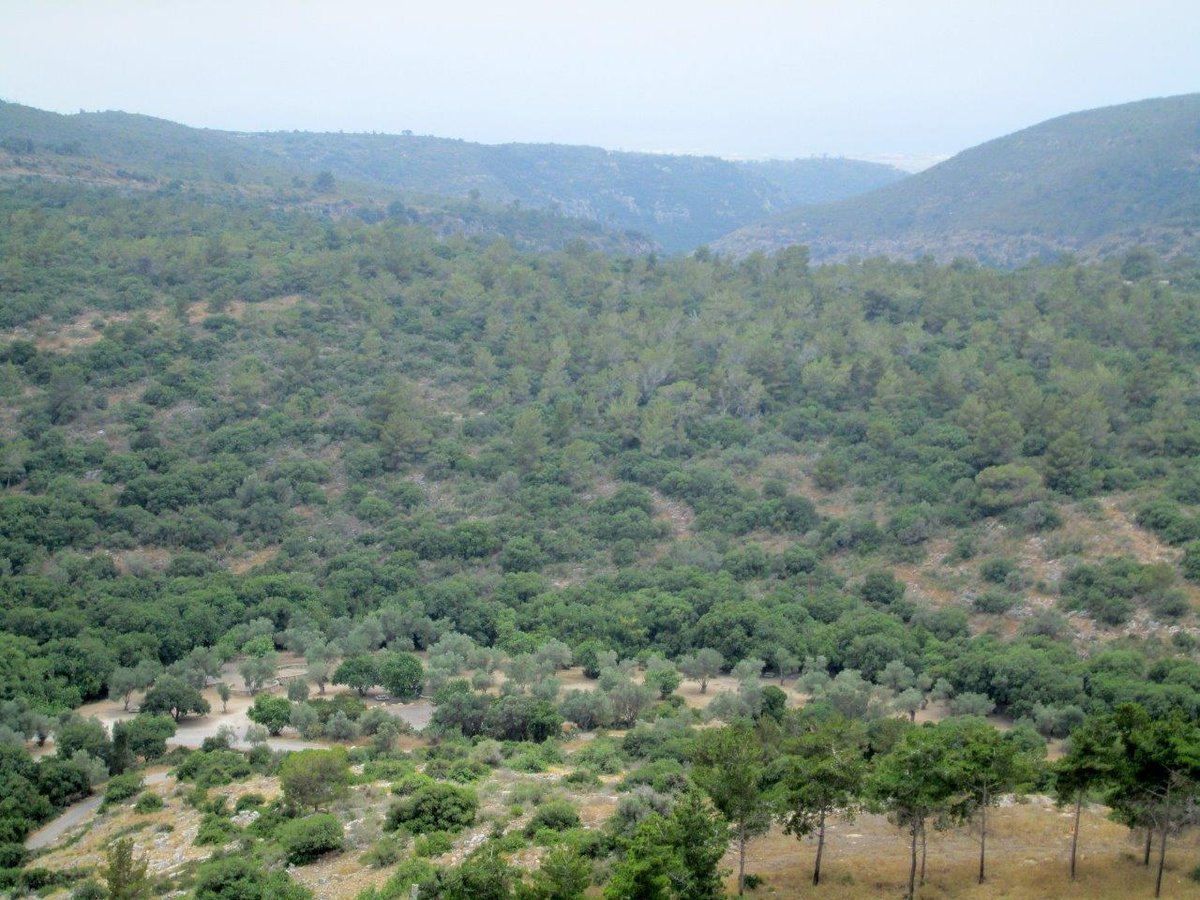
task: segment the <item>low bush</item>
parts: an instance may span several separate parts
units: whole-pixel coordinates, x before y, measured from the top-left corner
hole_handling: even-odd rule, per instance
[[[285,851],[289,862],[295,865],[302,865],[310,863],[326,853],[341,850],[344,845],[343,829],[338,819],[330,813],[318,813],[303,818],[291,820],[280,827],[277,832],[277,839]]]
[[[426,858],[438,856],[450,852],[453,846],[452,835],[443,831],[434,831],[418,837],[414,845],[414,855],[419,858]]]
[[[178,780],[191,782],[202,788],[228,784],[250,777],[253,773],[253,768],[249,759],[237,751],[219,749],[210,751],[199,751],[191,754],[175,769]]]
[[[978,612],[999,615],[1007,612],[1017,605],[1018,599],[1015,595],[999,590],[988,590],[972,599],[973,609]]]
[[[252,792],[239,796],[235,804],[235,811],[240,812],[262,806],[266,802],[264,797],[260,794]]]
[[[395,781],[415,773],[415,767],[409,759],[381,758],[367,761],[363,765],[363,770],[361,778],[362,782],[382,781],[380,780]]]
[[[136,773],[126,773],[112,777],[105,786],[104,801],[105,805],[121,803],[135,796],[142,790],[143,781],[140,775]]]
[[[360,856],[360,861],[373,868],[385,868],[398,862],[409,842],[409,835],[404,832],[397,832],[382,837]]]
[[[424,834],[436,831],[456,832],[474,823],[478,803],[475,793],[469,789],[442,783],[431,783],[419,787],[407,796],[395,802],[389,810],[387,818],[388,826],[393,830],[403,827],[415,833]]]
[[[195,846],[223,846],[233,839],[238,830],[228,818],[212,813],[205,813],[194,841]]]
[[[526,837],[531,837],[540,830],[563,831],[580,826],[581,822],[579,815],[575,807],[566,800],[554,799],[544,803],[538,808],[525,828]]]
[[[133,808],[136,813],[143,814],[149,813],[163,809],[165,805],[164,801],[158,794],[151,791],[147,791],[142,794],[135,803]]]
[[[603,782],[596,773],[587,769],[577,769],[562,778],[563,783],[578,788],[593,788],[601,786]]]
[[[988,582],[996,584],[1003,584],[1010,575],[1017,571],[1017,565],[1013,560],[1005,558],[991,558],[980,564],[979,570],[981,578]]]

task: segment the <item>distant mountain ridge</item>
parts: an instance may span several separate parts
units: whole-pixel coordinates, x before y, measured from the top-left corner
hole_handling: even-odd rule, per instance
[[[1141,244],[1165,253],[1200,250],[1200,93],[1118,105],[1065,115],[974,147],[917,175],[861,196],[829,204],[793,209],[731,233],[713,244],[714,249],[740,256],[756,250],[770,252],[792,244],[807,244],[816,261],[880,254],[902,257],[929,255],[942,260],[965,255],[986,263],[1005,265],[1066,252],[1093,258]]]
[[[270,133],[241,136],[237,138],[274,156],[361,180],[376,181],[403,190],[462,195],[476,189],[485,200],[558,208],[568,215],[592,219],[614,228],[638,230],[655,238],[669,251],[688,250],[721,236],[726,222],[746,221],[805,202],[827,202],[867,191],[904,177],[900,171],[884,165],[853,160],[816,158],[767,163],[727,161],[721,158],[608,151],[596,147],[543,144],[488,145],[419,136]]]
[[[774,212],[801,204],[835,201],[900,180],[906,174],[888,165],[838,158],[819,158],[765,162],[734,162],[714,157],[615,152],[592,147],[545,144],[486,145],[444,138],[404,135],[289,132],[241,133],[192,128],[152,117],[113,112],[60,115],[10,103],[0,103],[0,147],[18,148],[23,142],[67,156],[92,157],[134,172],[191,179],[271,181],[330,172],[334,177],[414,196],[433,195],[462,199],[476,195],[484,202],[556,210],[620,231],[638,231],[651,237],[668,251],[689,250]]]

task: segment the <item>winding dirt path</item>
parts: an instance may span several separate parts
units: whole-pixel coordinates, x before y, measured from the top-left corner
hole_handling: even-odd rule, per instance
[[[26,839],[24,847],[28,850],[40,850],[54,846],[69,831],[89,820],[103,802],[103,795],[97,794],[68,807],[56,818],[30,834]],[[164,771],[146,773],[144,783],[148,786],[165,782],[168,774]]]

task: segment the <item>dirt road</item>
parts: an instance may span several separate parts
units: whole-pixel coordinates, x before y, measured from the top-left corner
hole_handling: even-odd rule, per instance
[[[30,834],[25,841],[26,850],[39,850],[54,846],[68,832],[87,821],[99,807],[103,800],[102,795],[96,795],[79,802],[65,809],[61,815]],[[150,785],[163,783],[167,778],[167,771],[155,771],[144,774],[144,784]]]

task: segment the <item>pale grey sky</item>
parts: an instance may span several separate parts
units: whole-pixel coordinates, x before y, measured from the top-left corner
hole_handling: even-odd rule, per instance
[[[412,131],[487,142],[540,141],[595,144],[613,149],[702,152],[741,157],[792,157],[823,153],[868,157],[945,155],[1061,113],[1148,97],[1200,91],[1200,4],[1195,0],[744,0],[640,0],[461,2],[250,0],[0,0],[0,98],[58,111],[124,109],[195,125],[240,130]]]

